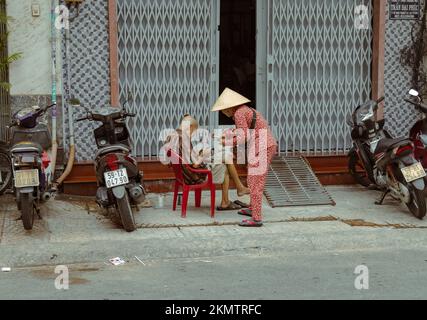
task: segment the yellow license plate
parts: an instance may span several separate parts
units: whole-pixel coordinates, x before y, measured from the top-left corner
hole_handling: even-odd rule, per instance
[[[36,187],[40,185],[39,178],[39,171],[36,169],[32,170],[23,170],[15,171],[15,187],[18,188],[32,187]]]
[[[404,168],[403,167],[402,172],[406,181],[409,183],[422,178],[426,177],[426,173],[421,163],[417,163],[409,167]]]

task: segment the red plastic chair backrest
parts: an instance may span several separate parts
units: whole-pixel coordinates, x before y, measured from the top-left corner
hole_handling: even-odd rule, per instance
[[[182,171],[182,165],[183,161],[181,157],[174,151],[170,149],[169,151],[168,149],[167,155],[170,161],[170,164],[175,174],[176,179],[180,182],[183,183],[184,181],[184,179]]]

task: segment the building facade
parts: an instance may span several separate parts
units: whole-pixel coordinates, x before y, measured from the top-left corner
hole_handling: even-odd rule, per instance
[[[202,126],[213,129],[225,121],[209,111],[211,106],[222,89],[229,86],[254,100],[253,106],[266,115],[278,140],[282,154],[342,155],[352,146],[346,119],[354,107],[370,98],[386,94],[387,102],[385,114],[389,128],[397,135],[403,134],[415,115],[414,111],[401,101],[410,88],[411,70],[400,63],[401,50],[412,41],[410,35],[416,20],[392,20],[390,9],[395,0],[199,0],[83,0],[79,7],[70,9],[70,37],[66,41],[65,30],[57,31],[55,39],[51,37],[50,1],[35,0],[11,1],[7,3],[8,14],[15,18],[10,31],[9,50],[23,52],[23,58],[10,67],[12,109],[26,104],[43,103],[51,97],[52,41],[57,41],[57,67],[58,92],[61,108],[59,133],[67,150],[68,124],[68,99],[77,97],[84,106],[101,108],[121,105],[131,93],[129,108],[138,116],[129,122],[136,156],[147,159],[156,159],[160,145],[159,137],[162,129],[176,128],[183,114],[189,113],[198,118]],[[80,123],[76,125],[77,161],[91,160],[94,153],[94,142],[90,131],[94,124]],[[41,15],[33,17],[31,7],[39,4]],[[69,46],[68,55],[64,49],[67,41]],[[76,118],[82,110],[73,110]]]

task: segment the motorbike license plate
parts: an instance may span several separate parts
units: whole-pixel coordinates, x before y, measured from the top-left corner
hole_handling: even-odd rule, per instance
[[[409,183],[422,178],[426,177],[426,173],[421,163],[417,163],[409,167],[407,167],[402,169],[402,172],[406,181]]]
[[[21,170],[15,171],[15,187],[18,188],[32,187],[36,187],[40,185],[39,176],[39,171],[36,169],[32,170]]]
[[[107,188],[113,188],[119,186],[125,185],[129,183],[129,179],[128,177],[127,170],[125,168],[114,171],[104,173],[104,176]]]

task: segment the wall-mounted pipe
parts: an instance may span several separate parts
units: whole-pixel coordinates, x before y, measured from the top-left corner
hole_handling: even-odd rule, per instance
[[[51,110],[52,130],[52,155],[51,164],[52,172],[50,178],[50,183],[54,181],[55,177],[56,166],[58,149],[57,132],[57,105],[56,107],[57,99],[57,73],[56,75],[57,69],[56,53],[57,49],[57,30],[55,24],[56,17],[55,15],[55,11],[57,4],[57,0],[52,0],[51,5],[51,51],[52,73],[52,89],[51,96],[52,104],[56,104]]]
[[[57,188],[62,184],[72,171],[74,165],[76,152],[75,138],[74,127],[74,120],[73,111],[74,107],[75,107],[71,101],[72,97],[71,90],[72,87],[71,82],[71,70],[70,65],[71,63],[70,48],[71,32],[70,34],[71,22],[77,17],[79,13],[79,8],[77,3],[76,5],[77,11],[77,15],[69,20],[70,23],[69,28],[65,28],[65,53],[67,80],[67,88],[66,93],[64,92],[63,108],[65,111],[65,106],[67,107],[68,115],[69,139],[69,155],[67,165],[63,173],[60,178],[56,181],[55,188]]]

